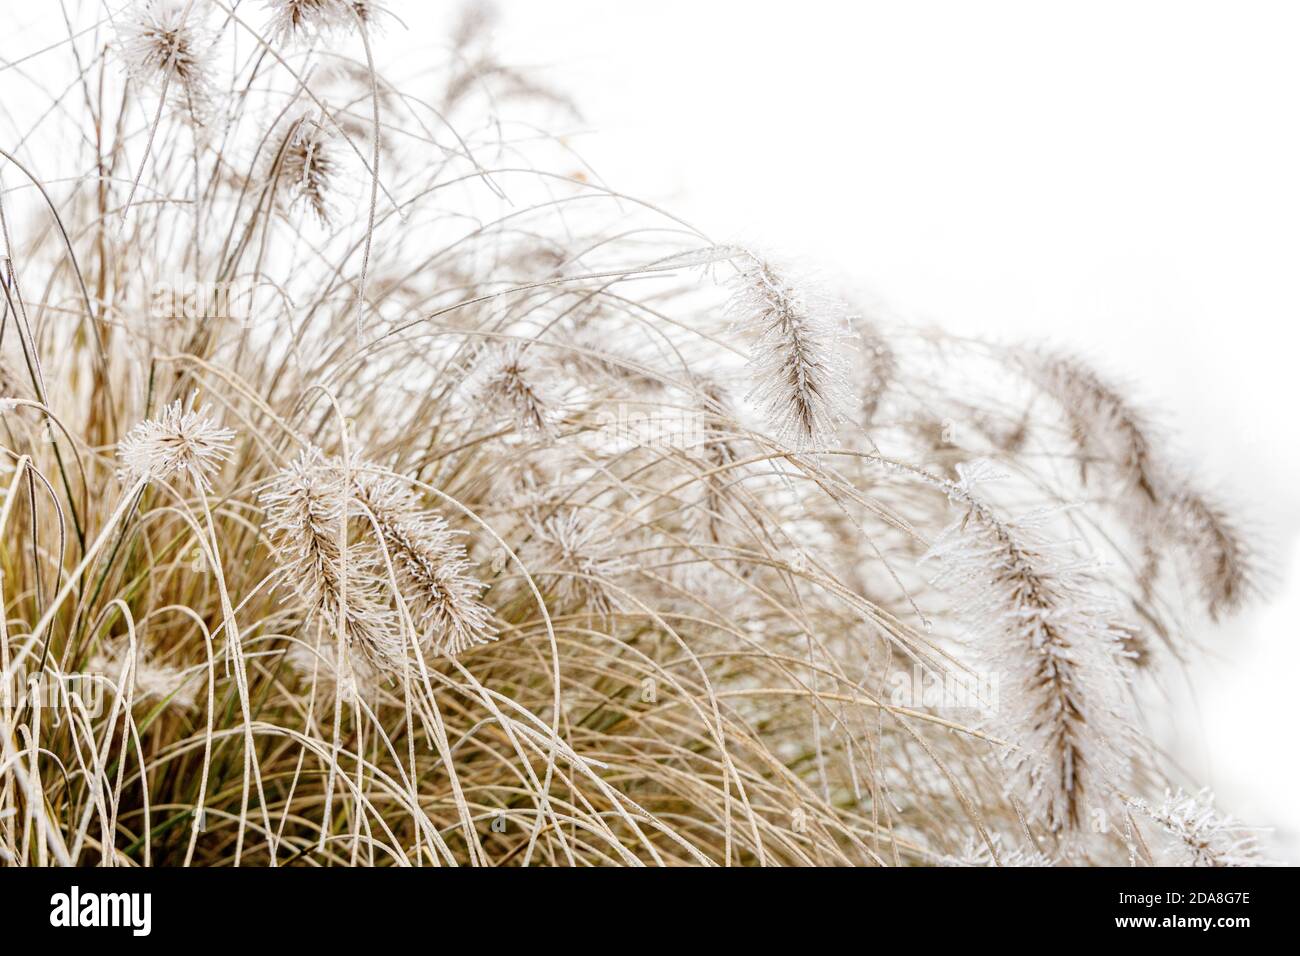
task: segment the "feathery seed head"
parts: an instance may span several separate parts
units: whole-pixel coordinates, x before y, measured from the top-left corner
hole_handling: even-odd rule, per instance
[[[208,11],[207,0],[147,0],[135,7],[118,27],[118,50],[131,76],[141,82],[156,86],[166,83],[176,89],[183,104],[197,116],[207,112],[213,99],[212,60],[215,37],[204,25]]]
[[[1080,454],[1080,473],[1086,480],[1089,464],[1099,463],[1115,472],[1129,492],[1135,508],[1147,511],[1160,501],[1163,480],[1149,424],[1116,387],[1104,381],[1099,374],[1082,362],[1068,356],[1028,352],[1021,357],[1028,376],[1059,403]]]
[[[1039,517],[1005,521],[975,495],[976,484],[992,477],[987,462],[958,465],[959,481],[943,483],[951,501],[963,514],[938,537],[926,557],[940,567],[933,584],[955,596],[957,613],[973,631],[971,645],[986,670],[1000,675],[999,709],[991,721],[993,734],[1016,745],[1006,756],[1014,785],[1027,805],[1028,815],[1057,832],[1078,832],[1090,808],[1106,806],[1132,773],[1131,719],[1127,717],[1126,677],[1120,665],[1121,637],[1109,624],[1110,607],[1100,599],[1084,564],[1065,547],[1044,538]]]
[[[868,426],[873,422],[887,391],[897,372],[897,361],[893,350],[883,336],[873,327],[863,321],[859,326],[859,335],[861,339],[860,388],[863,423]]]
[[[374,0],[349,0],[349,4],[357,19],[369,28],[378,22],[380,15],[388,12],[384,6]]]
[[[332,630],[363,650],[377,666],[398,670],[405,658],[405,649],[384,589],[379,556],[369,542],[349,539],[347,522],[352,510],[343,467],[325,459],[318,449],[308,448],[293,462],[276,474],[261,497],[280,562],[280,577],[301,600],[310,618],[320,616]]]
[[[824,446],[831,441],[849,403],[848,372],[844,354],[850,338],[842,305],[814,291],[811,286],[794,286],[769,263],[755,258],[753,266],[736,277],[727,310],[735,327],[750,336],[749,367],[754,384],[747,398],[756,402],[763,412],[775,439],[802,451]]]
[[[467,386],[471,400],[502,419],[511,419],[522,436],[553,439],[556,413],[543,375],[523,344],[512,342],[488,348],[467,378]]]
[[[1194,571],[1204,605],[1211,618],[1218,620],[1241,609],[1256,589],[1256,567],[1250,549],[1226,509],[1189,487],[1183,486],[1170,496],[1168,509],[1170,532],[1183,547]]]
[[[315,647],[295,642],[286,653],[285,660],[308,686],[314,681],[320,695],[327,700],[337,695],[345,705],[358,700],[370,703],[376,699],[382,682],[382,676],[365,656],[353,653],[345,646],[340,667],[338,648],[329,635]]]
[[[320,119],[309,114],[301,117],[287,128],[283,140],[278,169],[272,168],[269,175],[276,180],[275,187],[277,191],[282,188],[288,189],[292,197],[290,205],[304,204],[312,211],[321,224],[329,224],[332,210],[330,198],[333,184],[340,168],[335,152],[333,136]]]
[[[184,408],[179,400],[167,406],[157,418],[140,421],[118,444],[118,455],[121,465],[119,476],[125,481],[161,481],[183,472],[203,491],[211,491],[210,476],[218,471],[221,464],[231,454],[234,431],[216,424],[207,405],[195,410],[192,397]]]
[[[605,585],[609,578],[625,573],[630,569],[628,564],[613,552],[611,532],[600,517],[586,518],[575,509],[568,510],[540,521],[528,519],[534,538],[525,552],[524,563],[545,587],[551,591],[565,609],[588,609],[605,618],[619,609],[618,597]]]
[[[479,599],[484,586],[470,574],[472,567],[458,533],[450,529],[443,517],[423,509],[413,494],[395,478],[375,474],[373,469],[358,466],[353,490],[359,504],[373,517],[374,525],[395,566],[403,599],[408,601],[421,628],[421,646],[435,647],[449,656],[495,639],[488,608]]]
[[[1241,609],[1255,589],[1255,569],[1251,553],[1227,511],[1196,490],[1189,481],[1174,476],[1171,468],[1163,461],[1144,416],[1090,368],[1071,358],[1028,353],[1023,360],[1030,376],[1060,403],[1080,454],[1080,472],[1086,480],[1088,464],[1095,462],[1116,472],[1125,490],[1119,507],[1131,515],[1153,567],[1157,569],[1163,545],[1172,544],[1188,555],[1207,611],[1214,620]]]
[[[142,650],[138,648],[132,671],[133,684],[131,691],[135,702],[166,701],[169,708],[182,711],[191,709],[194,705],[198,683],[187,679],[185,672],[178,668],[158,663]],[[124,678],[130,647],[128,640],[119,640],[97,652],[87,664],[87,673],[101,675],[116,685]],[[122,685],[119,690],[124,696],[129,689]]]
[[[1263,865],[1264,861],[1257,839],[1252,831],[1230,816],[1219,814],[1214,807],[1214,796],[1209,790],[1203,790],[1194,795],[1166,790],[1162,800],[1155,804],[1142,800],[1131,801],[1131,805],[1157,825],[1166,838],[1157,862],[1162,865],[1201,867],[1242,867]]]
[[[375,12],[376,4],[372,2],[350,2],[346,0],[265,0],[272,14],[268,32],[273,41],[286,42],[296,38],[315,39],[329,33],[348,31],[356,27],[357,17],[361,17],[363,21]]]

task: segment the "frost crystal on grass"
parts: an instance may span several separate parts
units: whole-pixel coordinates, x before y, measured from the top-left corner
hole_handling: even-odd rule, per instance
[[[521,435],[550,439],[554,437],[555,413],[544,376],[523,345],[517,343],[490,347],[469,375],[466,384],[471,399],[499,418],[512,420]]]
[[[1132,801],[1132,806],[1156,824],[1165,837],[1156,862],[1162,865],[1201,867],[1242,867],[1262,865],[1264,861],[1256,838],[1252,831],[1230,816],[1215,812],[1213,794],[1205,789],[1192,796],[1180,790],[1176,792],[1166,791],[1163,800],[1156,804],[1141,800]]]
[[[422,643],[453,656],[471,647],[490,642],[495,637],[489,611],[479,598],[484,586],[470,574],[471,567],[459,534],[449,528],[444,518],[423,509],[412,493],[395,479],[358,466],[353,494],[373,518],[382,540],[394,562],[403,596],[411,603],[418,626],[422,626]]]
[[[214,96],[212,73],[212,56],[216,37],[203,25],[208,11],[206,0],[146,0],[125,14],[118,27],[118,51],[130,74],[140,82],[156,87],[166,85],[177,92],[177,100],[197,118],[208,112]]]
[[[980,868],[1001,866],[1018,868],[1025,867],[1050,867],[1055,865],[1052,859],[1036,848],[1025,849],[1018,846],[1008,848],[1000,835],[994,834],[990,839],[997,852],[996,860],[988,844],[982,839],[972,837],[967,842],[960,856],[944,858],[943,864],[948,866]]]
[[[1000,676],[999,707],[990,727],[995,735],[1016,744],[1006,755],[1016,789],[1026,802],[1029,814],[1055,831],[1077,830],[1091,808],[1105,806],[1130,774],[1130,728],[1125,718],[1124,674],[1120,666],[1120,636],[1109,623],[1109,608],[1099,600],[1083,564],[1065,548],[1046,540],[1034,518],[1017,521],[1003,520],[974,494],[976,483],[993,477],[986,465],[958,465],[959,482],[942,482],[949,497],[962,515],[938,537],[926,558],[940,567],[933,583],[954,596],[957,613],[970,627],[970,642],[983,667]]]
[[[838,303],[809,289],[793,285],[770,264],[756,259],[754,265],[733,280],[733,291],[727,309],[734,326],[750,338],[749,367],[754,385],[746,397],[760,406],[775,441],[792,444],[798,451],[828,445],[850,401],[845,353],[849,339],[844,311]]]
[[[118,443],[118,456],[121,466],[119,473],[123,480],[161,481],[183,472],[203,491],[211,491],[210,477],[218,471],[221,464],[231,453],[234,430],[216,425],[210,415],[210,405],[195,409],[191,405],[183,408],[179,400],[167,406],[158,418],[141,421]]]
[[[319,616],[336,632],[361,649],[380,667],[399,670],[405,658],[404,646],[384,592],[378,554],[369,542],[353,540],[346,534],[351,501],[341,468],[329,465],[318,450],[310,448],[275,476],[263,497],[269,527],[281,558],[280,579],[295,591],[313,618]]]

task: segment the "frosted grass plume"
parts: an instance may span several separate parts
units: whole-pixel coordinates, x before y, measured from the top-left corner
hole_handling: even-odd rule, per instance
[[[441,516],[424,509],[411,491],[395,478],[378,473],[373,466],[358,464],[354,471],[354,496],[373,520],[383,544],[394,558],[402,595],[412,606],[424,649],[435,649],[452,657],[468,649],[496,639],[489,609],[479,600],[484,586],[472,576],[461,533],[452,530]]]
[[[130,643],[125,639],[118,639],[100,648],[86,665],[86,673],[101,675],[117,686],[128,675],[132,681],[133,687],[119,686],[118,690],[125,697],[129,690],[136,703],[162,703],[168,708],[180,711],[192,710],[200,683],[182,669],[158,662],[142,649],[137,650],[134,662],[129,661]]]
[[[1026,802],[1029,815],[1057,833],[1079,830],[1090,807],[1107,804],[1130,776],[1132,727],[1126,715],[1120,636],[1110,624],[1110,608],[1099,598],[1085,562],[1043,537],[1037,519],[1003,520],[975,494],[977,484],[995,477],[986,463],[957,465],[959,481],[941,483],[961,516],[937,538],[926,558],[940,568],[933,584],[955,596],[957,614],[971,630],[971,645],[986,669],[1001,673],[999,714],[991,721],[996,735],[1017,745],[1006,756],[1015,788]]]
[[[1149,554],[1144,583],[1149,586],[1155,576],[1163,549],[1171,545],[1186,555],[1207,612],[1215,621],[1241,608],[1255,589],[1258,574],[1253,555],[1228,508],[1212,500],[1166,460],[1146,416],[1095,371],[1073,357],[1026,351],[1019,357],[1030,378],[1058,401],[1078,453],[1080,475],[1086,483],[1091,469],[1108,469],[1120,479],[1119,507],[1128,516]]]
[[[374,21],[383,8],[372,0],[265,0],[270,13],[268,32],[274,42],[287,43],[297,40],[309,42],[325,39],[356,30],[359,22],[367,26]]]
[[[208,0],[145,0],[126,11],[117,25],[117,51],[129,74],[139,82],[154,88],[171,90],[180,104],[196,121],[202,121],[211,110],[216,97],[213,56],[217,37],[205,24],[209,11]]]
[[[500,419],[512,421],[520,434],[526,437],[547,440],[554,439],[557,416],[551,385],[542,369],[522,343],[510,342],[488,347],[467,376],[465,386],[470,402]]]
[[[321,225],[329,225],[333,212],[332,194],[341,169],[333,133],[325,126],[321,117],[311,113],[307,113],[283,127],[280,138],[281,146],[278,156],[273,158],[265,174],[279,198],[282,189],[288,192],[288,206],[306,205]]]
[[[370,541],[351,539],[347,527],[352,500],[341,469],[329,466],[319,449],[308,448],[272,478],[261,497],[280,562],[280,580],[299,597],[310,619],[322,619],[333,634],[341,634],[352,646],[360,648],[379,668],[399,672],[406,658],[405,645],[386,596],[380,569],[381,560]]]
[[[1221,814],[1214,808],[1214,795],[1207,789],[1194,794],[1167,790],[1162,800],[1153,803],[1140,799],[1130,801],[1130,805],[1157,827],[1165,839],[1157,847],[1159,853],[1156,862],[1162,865],[1201,867],[1245,867],[1262,865],[1264,861],[1255,833],[1230,816]]]
[[[796,285],[767,261],[751,256],[753,263],[732,280],[732,295],[725,309],[734,327],[750,340],[748,366],[753,384],[746,398],[759,406],[774,440],[802,451],[830,444],[850,402],[848,367],[844,353],[850,341],[843,306],[808,285]]]
[[[184,474],[205,492],[211,490],[211,478],[232,452],[233,429],[217,425],[211,416],[211,407],[207,404],[196,410],[193,405],[196,396],[192,396],[184,408],[179,400],[165,407],[159,417],[138,422],[118,444],[119,476],[125,481],[164,481],[177,474]]]
[[[613,549],[611,532],[606,521],[598,515],[584,515],[572,507],[544,519],[528,518],[533,539],[523,553],[524,564],[565,609],[589,608],[600,617],[607,617],[619,609],[619,599],[605,583],[611,578],[633,570]]]

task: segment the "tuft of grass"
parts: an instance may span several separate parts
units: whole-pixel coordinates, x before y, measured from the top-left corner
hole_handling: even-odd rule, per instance
[[[1163,676],[1193,651],[1206,618],[1230,614],[1255,592],[1257,562],[1236,518],[1175,461],[1132,400],[1077,359],[893,325],[799,279],[796,273],[600,183],[546,127],[573,118],[570,100],[494,57],[486,12],[471,6],[424,75],[398,84],[385,75],[376,27],[401,23],[372,2],[141,2],[98,22],[92,9],[37,57],[0,67],[8,96],[0,127],[0,454],[0,857],[18,865],[1038,865],[1257,859],[1257,847],[1201,798],[1159,796],[1183,783],[1140,731]]]

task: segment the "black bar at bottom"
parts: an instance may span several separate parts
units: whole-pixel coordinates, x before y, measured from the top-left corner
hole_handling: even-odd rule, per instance
[[[1042,938],[1073,942],[1102,936],[1183,940],[1194,933],[1228,943],[1245,933],[1285,931],[1293,925],[1295,868],[1244,870],[1149,869],[673,870],[326,870],[301,868],[274,870],[0,870],[0,905],[7,941],[33,934],[54,940],[76,933],[84,943],[110,939],[124,945],[226,940],[259,947],[279,941],[388,945],[409,935],[458,930],[458,939],[492,947],[526,945],[539,934],[611,947],[640,938],[653,945],[688,942],[693,950],[716,944],[732,955],[740,945],[771,946],[774,932],[837,933],[847,940],[884,929],[921,943],[988,940],[991,933],[1052,933]]]

